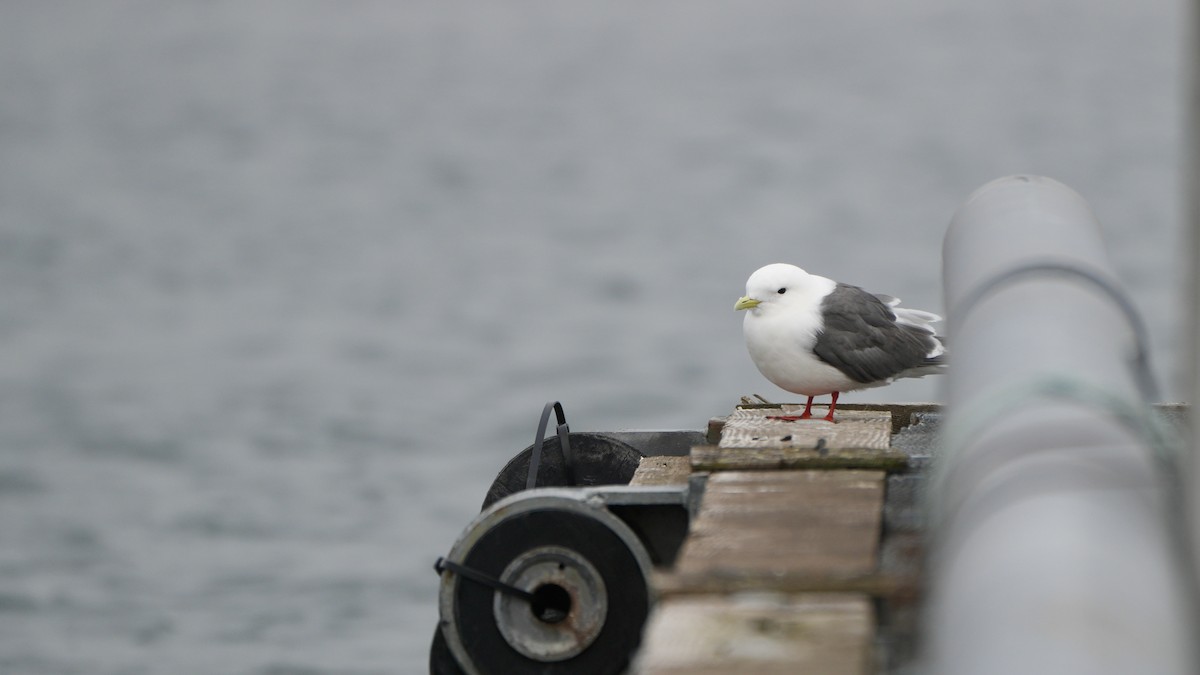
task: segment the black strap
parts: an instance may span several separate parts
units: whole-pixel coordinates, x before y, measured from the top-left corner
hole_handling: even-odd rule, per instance
[[[435,563],[434,568],[439,574],[447,570],[477,583],[490,587],[499,592],[523,599],[532,603],[534,597],[532,593],[503,582],[482,572],[439,557]]]
[[[546,404],[541,416],[532,451],[526,485],[526,489],[535,488],[541,460],[541,452],[550,413],[554,410],[557,420],[557,433],[563,458],[564,470],[567,485],[572,487],[576,484],[574,472],[574,458],[569,439],[569,427],[566,422],[565,414],[561,404],[557,401],[553,401]]]

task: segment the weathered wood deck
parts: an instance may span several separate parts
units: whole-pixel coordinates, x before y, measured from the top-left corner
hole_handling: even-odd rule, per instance
[[[647,485],[682,483],[707,474],[703,495],[675,565],[655,575],[659,601],[648,622],[641,650],[632,672],[647,675],[774,673],[868,674],[879,671],[880,620],[878,599],[911,597],[916,566],[904,562],[918,553],[919,540],[905,538],[901,522],[899,543],[884,541],[885,515],[898,512],[902,522],[905,505],[885,510],[885,499],[892,475],[909,467],[910,454],[893,448],[892,437],[897,428],[892,410],[839,410],[837,425],[817,419],[793,421],[778,418],[799,413],[798,406],[741,406],[728,417],[710,424],[709,445],[692,448],[689,457],[647,457],[632,482]],[[912,422],[911,411],[900,411],[906,416],[901,427]],[[911,504],[912,484],[906,484]]]

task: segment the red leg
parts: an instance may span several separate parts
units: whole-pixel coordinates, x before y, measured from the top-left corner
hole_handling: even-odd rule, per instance
[[[800,415],[800,419],[807,419],[811,418],[811,408],[813,401],[814,396],[809,396],[803,413]]]
[[[839,395],[839,392],[836,391],[831,393],[832,399],[829,408],[828,412],[824,419],[830,422],[837,422],[834,418],[834,412]],[[810,402],[811,404],[811,397]]]

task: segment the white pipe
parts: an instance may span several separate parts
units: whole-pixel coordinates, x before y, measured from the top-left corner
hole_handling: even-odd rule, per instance
[[[1182,296],[1188,300],[1185,310],[1186,343],[1190,346],[1188,369],[1190,375],[1190,399],[1192,407],[1192,453],[1187,471],[1188,475],[1190,528],[1194,559],[1200,560],[1200,415],[1195,414],[1196,405],[1200,405],[1200,188],[1200,93],[1200,0],[1189,3],[1188,30],[1186,52],[1189,57],[1183,65],[1188,79],[1185,115],[1187,122],[1184,134],[1186,141],[1186,164],[1184,168],[1184,194],[1189,250],[1187,277],[1188,286]],[[1193,571],[1200,579],[1200,568]]]
[[[1062,184],[1042,177],[1010,177],[990,183],[973,194],[954,216],[944,241],[944,278],[952,363],[946,380],[948,405],[942,451],[931,487],[933,539],[928,569],[930,586],[926,631],[930,672],[945,675],[1053,673],[1057,675],[1194,674],[1191,644],[1196,638],[1175,536],[1168,523],[1164,475],[1140,429],[1130,427],[1147,408],[1130,360],[1137,333],[1112,293],[1120,294],[1093,214],[1080,196]],[[1022,268],[1025,272],[992,284],[1008,271]],[[1129,415],[1124,423],[1113,412]]]

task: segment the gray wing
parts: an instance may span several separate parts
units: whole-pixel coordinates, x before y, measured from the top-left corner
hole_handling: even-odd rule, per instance
[[[895,377],[910,369],[938,364],[940,359],[926,357],[936,348],[936,338],[918,328],[896,322],[896,316],[884,300],[858,287],[839,283],[822,302],[821,309],[824,325],[816,340],[813,350],[819,358],[859,383],[873,383]]]

